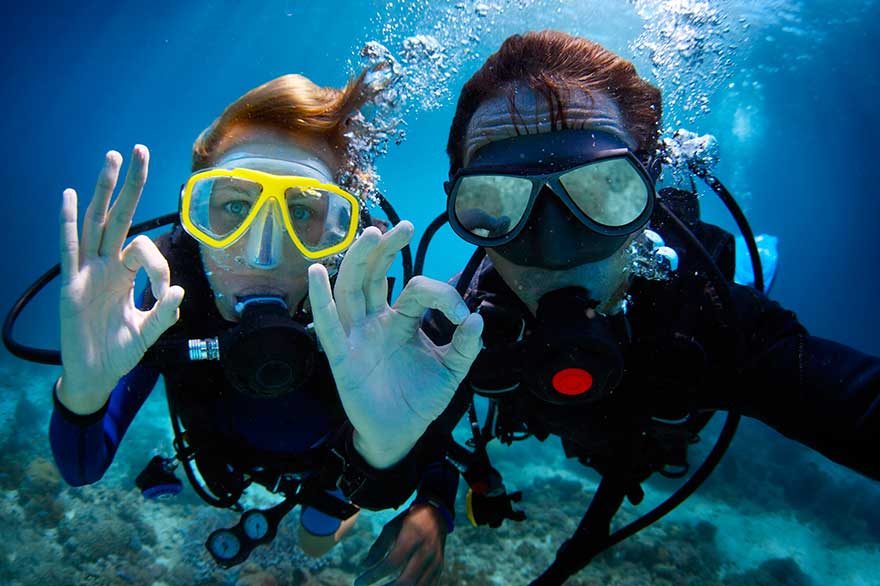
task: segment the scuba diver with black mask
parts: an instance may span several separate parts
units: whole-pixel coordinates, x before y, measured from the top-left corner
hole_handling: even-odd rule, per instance
[[[721,457],[741,415],[757,418],[783,434],[873,479],[880,479],[880,460],[876,455],[880,425],[880,359],[808,334],[794,315],[766,297],[759,262],[755,268],[755,287],[734,284],[734,236],[700,220],[696,192],[671,187],[655,192],[662,155],[657,152],[661,113],[660,92],[638,76],[632,64],[593,42],[554,30],[510,36],[467,82],[460,95],[448,142],[447,211],[427,230],[426,239],[447,220],[458,236],[479,248],[456,282],[470,308],[484,318],[483,348],[446,414],[429,428],[428,435],[447,436],[449,465],[461,470],[468,484],[467,511],[471,523],[493,527],[526,517],[515,505],[522,493],[508,494],[486,454],[486,444],[497,437],[503,444],[530,437],[560,436],[565,455],[597,470],[603,478],[575,534],[559,548],[555,562],[532,584],[561,584],[601,552],[662,516],[692,493]],[[637,505],[645,496],[641,484],[654,473],[683,479],[689,473],[688,447],[715,411],[728,411],[728,419],[714,449],[676,494],[640,520],[612,533],[611,521],[625,498]],[[703,168],[691,168],[729,203],[748,240],[755,240],[725,188]],[[452,324],[430,311],[423,326],[437,344],[449,339]],[[468,449],[452,441],[451,429],[467,413],[474,433]],[[489,400],[482,423],[472,399],[476,394]],[[427,248],[424,238],[415,262],[418,274]],[[754,261],[758,255],[753,241],[749,251]]]
[[[179,223],[155,242],[142,235],[124,245],[147,175],[149,154],[145,146],[135,146],[125,181],[113,206],[109,205],[119,175],[121,156],[109,152],[78,235],[76,193],[65,189],[61,218],[61,376],[55,386],[49,440],[62,477],[73,487],[97,482],[107,470],[131,422],[162,374],[175,436],[175,458],[156,457],[136,481],[147,497],[179,492],[182,483],[172,473],[180,463],[196,492],[211,505],[241,511],[240,499],[249,484],[258,483],[285,499],[271,509],[245,511],[237,526],[215,530],[205,544],[217,563],[226,568],[242,563],[254,548],[271,541],[284,514],[301,504],[300,545],[314,557],[327,552],[353,523],[359,507],[378,509],[400,506],[409,497],[416,482],[430,493],[446,494],[456,486],[411,450],[427,426],[447,405],[480,349],[481,317],[471,314],[452,286],[425,278],[409,280],[392,308],[386,275],[398,253],[407,246],[414,229],[406,220],[383,233],[339,177],[368,178],[369,170],[352,168],[350,119],[371,96],[362,74],[342,90],[320,87],[300,75],[282,76],[252,90],[234,102],[198,137],[193,149],[193,173],[181,187]],[[427,308],[439,309],[459,326],[453,343],[436,347],[420,330],[420,318]],[[439,535],[445,536],[448,514],[424,497],[402,514]],[[426,547],[423,542],[399,544],[406,554],[401,566],[417,578],[433,567],[408,567],[406,560]],[[3,338],[17,355],[51,362],[34,350],[29,354],[11,342],[9,320]],[[133,281],[142,268],[150,283],[137,301]]]

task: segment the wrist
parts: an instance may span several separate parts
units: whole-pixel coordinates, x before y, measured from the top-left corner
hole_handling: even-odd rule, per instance
[[[369,442],[364,440],[363,435],[354,429],[352,439],[352,444],[359,455],[372,467],[380,470],[390,468],[405,458],[415,444],[400,443],[384,446],[377,446]]]
[[[63,373],[56,382],[54,390],[58,402],[70,412],[77,415],[86,416],[93,414],[101,410],[106,403],[110,393],[104,393],[82,392],[82,389],[75,389],[72,391],[69,385],[65,381]]]
[[[105,402],[99,409],[91,413],[79,414],[72,411],[60,401],[58,394],[58,381],[52,386],[53,414],[53,418],[57,416],[66,422],[80,428],[87,428],[96,425],[100,425],[104,418],[108,409],[109,402]]]
[[[377,510],[400,507],[409,499],[418,483],[418,470],[412,454],[405,457],[390,468],[376,469],[356,450],[353,444],[354,429],[350,422],[345,422],[328,441],[330,455],[322,471],[326,486],[335,485],[340,489],[347,499],[364,509]]]
[[[425,496],[417,496],[414,500],[410,508],[412,509],[420,506],[430,508],[438,518],[438,524],[445,529],[446,535],[454,531],[454,517],[452,513],[441,501]]]

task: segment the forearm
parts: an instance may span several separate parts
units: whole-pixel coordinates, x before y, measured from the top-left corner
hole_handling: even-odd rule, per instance
[[[347,423],[337,434],[331,448],[336,460],[333,464],[339,466],[337,485],[348,499],[360,507],[372,510],[379,510],[398,507],[406,501],[416,488],[419,478],[416,454],[410,452],[401,460],[389,467],[380,469],[372,467],[355,449],[353,441],[353,428]]]
[[[49,434],[50,444],[56,465],[65,481],[72,486],[81,486],[93,483],[101,478],[112,460],[113,456],[112,446],[108,444],[104,429],[104,420],[107,410],[107,404],[91,415],[79,415],[69,410],[59,401],[55,389],[53,389],[54,407],[50,422]]]
[[[880,358],[864,354],[844,345],[810,335],[799,322],[796,315],[751,288],[732,285],[732,291],[744,337],[745,354],[739,362],[739,376],[731,377],[717,385],[719,403],[709,405],[739,412],[762,421],[786,436],[814,449],[830,459],[875,479],[880,479],[880,461],[875,454],[880,436]]]
[[[849,347],[816,337],[801,335],[780,341],[755,365],[750,374],[750,388],[742,399],[742,413],[760,419],[781,433],[814,449],[830,459],[880,481],[880,461],[875,452],[880,442],[880,359],[863,354]]]
[[[139,366],[120,380],[106,404],[93,413],[85,415],[74,413],[62,404],[53,389],[54,407],[50,423],[50,443],[55,461],[63,478],[72,486],[80,486],[98,481],[110,465],[125,432],[157,380],[158,373],[151,369]]]

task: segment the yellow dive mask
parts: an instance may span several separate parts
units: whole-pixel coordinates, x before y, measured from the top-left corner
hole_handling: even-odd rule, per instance
[[[359,202],[356,197],[337,186],[311,177],[277,175],[246,168],[213,168],[194,173],[181,190],[180,216],[183,227],[194,239],[210,247],[223,250],[248,233],[249,247],[253,247],[257,258],[261,251],[277,249],[284,231],[305,259],[316,260],[333,255],[346,249],[355,239],[359,218]],[[268,259],[263,265],[268,268],[275,265]]]

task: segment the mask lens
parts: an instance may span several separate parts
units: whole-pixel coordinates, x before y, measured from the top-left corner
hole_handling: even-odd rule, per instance
[[[501,175],[471,175],[460,178],[456,186],[454,207],[456,218],[465,229],[476,236],[484,238],[496,238],[505,236],[519,223],[526,211],[532,190],[532,181],[526,178]]]
[[[315,187],[291,187],[284,191],[291,227],[303,245],[311,252],[317,252],[331,248],[343,242],[351,231],[352,213],[352,203],[334,192]]]
[[[647,207],[649,194],[648,188],[643,178],[627,158],[614,158],[599,161],[573,169],[560,176],[559,180],[574,203],[590,218],[600,224],[611,227],[625,226],[638,218]]]
[[[192,187],[189,209],[190,218],[196,227],[212,238],[221,239],[232,233],[245,221],[260,195],[262,188],[260,184],[246,179],[231,177],[214,177],[196,181]]]

